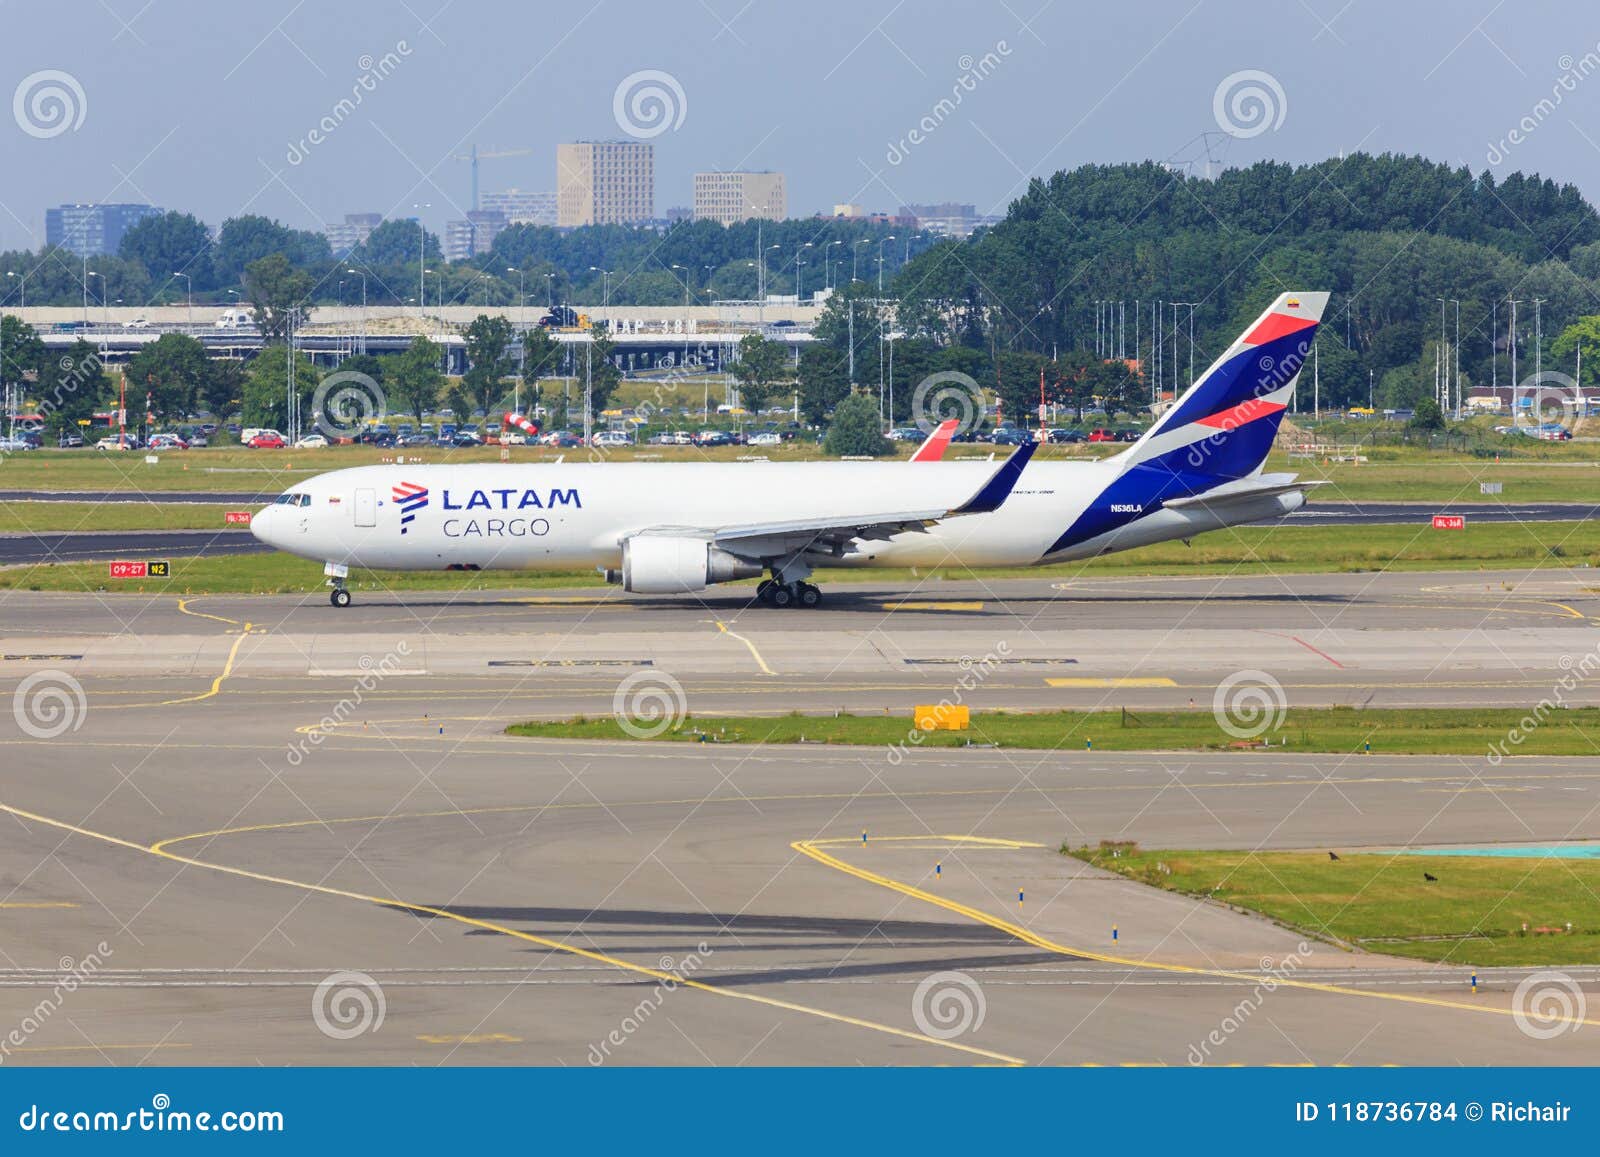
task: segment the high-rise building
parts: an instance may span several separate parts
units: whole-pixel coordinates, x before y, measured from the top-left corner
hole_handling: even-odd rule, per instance
[[[366,241],[373,230],[383,222],[382,213],[347,213],[342,223],[329,223],[324,226],[324,233],[335,256],[342,258]]]
[[[509,224],[529,224],[543,226],[555,226],[558,220],[557,205],[557,193],[553,191],[524,191],[515,188],[500,191],[483,193],[480,198],[481,209],[503,212]]]
[[[557,161],[558,226],[571,227],[595,224],[634,224],[646,222],[654,217],[653,180],[653,145],[644,141],[589,141],[558,144]]]
[[[144,219],[162,213],[162,209],[147,204],[119,203],[115,204],[66,204],[46,210],[46,244],[69,250],[79,257],[116,254],[126,231]]]
[[[446,260],[456,261],[485,254],[491,250],[495,237],[508,226],[506,215],[501,210],[469,210],[465,219],[447,220],[441,242],[442,252]]]
[[[784,175],[778,172],[766,171],[715,171],[695,173],[694,178],[694,220],[712,220],[727,225],[754,218],[782,221],[786,216],[786,195]]]

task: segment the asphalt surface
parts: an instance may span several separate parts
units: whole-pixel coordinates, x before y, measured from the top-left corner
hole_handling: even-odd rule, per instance
[[[7,1055],[6,1064],[648,1064],[1589,1063],[1596,1024],[1536,1037],[1507,1015],[1526,970],[1469,971],[1311,944],[1253,917],[1109,877],[1055,853],[1059,845],[1132,838],[1147,847],[1378,848],[1593,838],[1600,823],[1600,767],[1592,760],[1297,755],[1284,751],[1150,756],[1054,751],[593,744],[509,739],[503,725],[532,716],[658,705],[670,713],[836,706],[900,711],[950,692],[964,655],[1005,657],[970,693],[979,706],[1197,699],[1246,664],[1278,677],[1290,699],[1522,701],[1593,644],[1600,599],[1579,574],[1329,576],[1286,583],[1264,579],[940,584],[939,592],[855,591],[827,612],[775,612],[722,600],[597,600],[585,593],[464,598],[362,596],[345,612],[310,599],[0,594],[0,694],[9,700],[0,841],[0,1024],[23,1024],[71,967],[82,982]],[[1593,997],[1595,969],[1567,971]],[[1118,680],[1153,676],[1173,686],[1125,687]]]

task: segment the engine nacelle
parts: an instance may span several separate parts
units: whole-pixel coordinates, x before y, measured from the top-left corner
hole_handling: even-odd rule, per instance
[[[764,568],[731,555],[705,539],[651,535],[636,535],[623,542],[622,586],[629,592],[650,594],[699,592],[712,584],[761,576]]]

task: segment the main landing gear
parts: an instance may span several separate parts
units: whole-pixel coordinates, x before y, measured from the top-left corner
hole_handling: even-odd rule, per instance
[[[757,597],[764,605],[780,608],[797,606],[808,609],[817,607],[822,601],[822,593],[818,587],[808,582],[783,583],[773,579],[761,581],[757,588]]]

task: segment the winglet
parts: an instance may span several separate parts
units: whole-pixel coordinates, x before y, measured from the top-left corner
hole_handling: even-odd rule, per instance
[[[913,463],[924,462],[936,462],[942,459],[960,423],[959,419],[950,419],[940,423],[928,436],[922,444],[908,460]]]
[[[1030,440],[1024,442],[1007,458],[973,498],[963,505],[951,511],[952,515],[988,513],[999,509],[1010,496],[1022,473],[1038,446],[1037,442]]]

